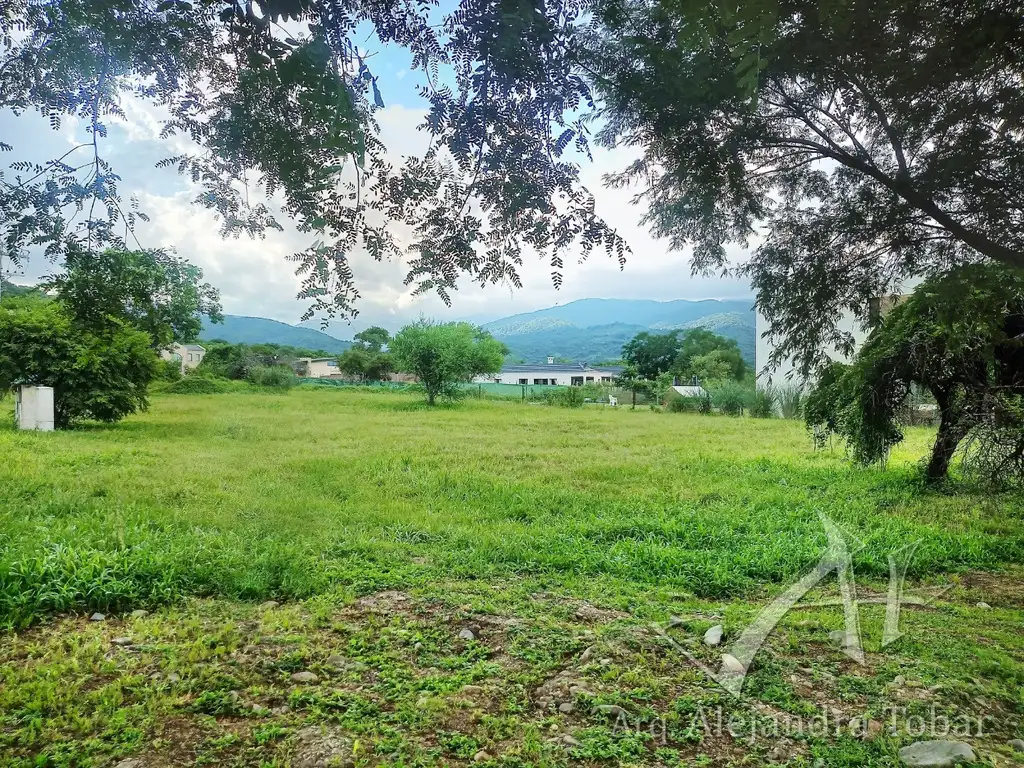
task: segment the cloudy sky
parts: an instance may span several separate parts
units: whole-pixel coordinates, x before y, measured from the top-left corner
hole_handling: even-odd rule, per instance
[[[542,260],[528,261],[520,271],[525,287],[461,285],[450,309],[434,296],[413,297],[403,283],[406,268],[401,260],[379,263],[365,254],[355,254],[352,263],[361,297],[358,316],[350,325],[333,325],[331,332],[344,337],[376,323],[393,329],[422,314],[440,319],[472,319],[480,322],[588,297],[657,299],[744,298],[752,295],[748,283],[732,278],[691,278],[687,252],[670,252],[664,242],[654,240],[638,222],[643,212],[630,204],[630,191],[604,189],[601,183],[602,174],[623,168],[632,157],[622,151],[599,151],[582,172],[585,183],[595,196],[599,213],[625,236],[633,252],[624,270],[601,253],[582,263],[567,257],[562,289],[553,289],[548,265]],[[287,227],[285,232],[270,232],[265,240],[221,239],[213,213],[189,204],[196,191],[172,170],[155,169],[156,161],[189,148],[182,140],[160,140],[160,115],[145,103],[125,102],[127,122],[108,121],[109,133],[102,151],[121,176],[120,191],[124,199],[136,194],[152,222],[139,224],[137,235],[145,247],[170,247],[203,269],[207,280],[219,287],[226,313],[267,317],[290,323],[298,322],[307,305],[296,297],[299,282],[285,256],[307,246],[309,237]],[[396,156],[421,153],[426,145],[426,138],[417,128],[424,111],[414,88],[418,74],[409,72],[404,51],[382,50],[371,62],[387,106],[377,114],[385,144]],[[37,115],[0,114],[0,136],[15,149],[1,158],[5,163],[25,159],[41,162],[59,156],[75,145],[89,140],[82,121],[68,120],[55,132]],[[52,271],[54,266],[34,257],[16,281],[24,283]]]

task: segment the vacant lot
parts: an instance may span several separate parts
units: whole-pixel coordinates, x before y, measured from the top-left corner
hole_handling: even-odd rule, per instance
[[[893,703],[914,714],[970,712],[992,718],[973,743],[993,760],[1020,729],[1024,664],[1020,578],[1024,544],[1021,498],[958,487],[941,493],[922,488],[914,471],[931,435],[913,430],[886,470],[851,468],[839,449],[817,452],[799,423],[594,408],[570,410],[517,403],[470,402],[428,411],[413,396],[299,389],[286,395],[158,396],[150,412],[117,425],[48,436],[0,430],[0,621],[10,631],[0,638],[0,765],[103,765],[136,756],[144,765],[285,764],[718,765],[897,765],[896,749],[913,739],[901,730],[864,739],[833,731],[766,738],[691,727],[693,721],[736,712],[811,717],[824,706],[882,722]],[[844,626],[841,608],[809,608],[790,614],[754,663],[743,704],[725,696],[683,655],[676,644],[716,666],[721,653],[698,642],[705,628],[722,623],[728,644],[781,587],[817,563],[827,543],[818,514],[824,512],[864,545],[853,556],[862,587],[885,592],[889,554],[919,540],[909,571],[917,586],[953,585],[932,607],[904,609],[902,640],[880,649],[883,607],[862,609],[868,663],[856,664],[829,643],[828,632]],[[665,625],[678,616],[671,643],[650,624]]]

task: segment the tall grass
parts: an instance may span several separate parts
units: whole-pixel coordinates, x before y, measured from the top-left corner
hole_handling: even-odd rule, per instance
[[[778,390],[779,400],[779,404],[782,416],[786,419],[798,419],[802,417],[803,394],[803,388],[798,385],[790,384],[783,387]]]
[[[800,423],[662,415],[622,408],[551,409],[525,403],[468,400],[446,409],[426,409],[415,395],[300,386],[284,394],[156,395],[150,410],[116,425],[52,434],[18,433],[9,426],[9,399],[0,410],[0,564],[0,626],[25,625],[53,611],[116,611],[173,601],[188,595],[220,595],[256,600],[314,595],[344,584],[358,591],[402,584],[414,579],[544,574],[546,579],[597,578],[678,588],[704,596],[739,595],[796,574],[820,557],[825,541],[817,515],[824,510],[869,544],[855,555],[858,571],[886,578],[888,552],[920,538],[913,575],[1024,560],[1024,524],[1018,514],[1019,496],[927,495],[917,483],[916,466],[933,432],[912,427],[885,472],[850,467],[840,453],[814,452]],[[428,558],[429,569],[413,566],[413,558]]]

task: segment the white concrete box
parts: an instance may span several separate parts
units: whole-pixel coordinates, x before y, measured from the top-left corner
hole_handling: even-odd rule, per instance
[[[52,387],[22,386],[16,391],[15,414],[18,428],[23,430],[54,431],[54,393]]]

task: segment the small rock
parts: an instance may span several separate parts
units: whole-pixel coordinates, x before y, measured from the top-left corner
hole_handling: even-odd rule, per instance
[[[150,679],[154,681],[158,681],[162,679],[163,675],[159,672],[155,672],[149,675],[149,679]]]
[[[458,635],[459,639],[468,641],[475,640],[476,636],[472,630],[468,628],[463,628]]]
[[[149,611],[143,609],[133,610],[130,616],[133,619],[139,619],[147,617],[149,615]]]
[[[722,668],[727,672],[735,674],[745,673],[746,669],[740,661],[730,654],[723,654],[722,661]]]
[[[980,609],[991,609],[991,606],[987,603],[983,601],[980,601],[976,603],[976,607]]]
[[[709,646],[716,646],[720,644],[723,636],[723,628],[721,624],[713,626],[706,631],[703,638],[704,643]]]
[[[270,709],[262,705],[256,704],[251,706],[251,711],[254,715],[259,716],[265,716],[270,713]]]
[[[179,682],[181,678],[177,673],[171,673],[167,675],[167,682],[174,684]]]
[[[899,756],[905,765],[912,766],[934,768],[946,768],[963,763],[974,762],[976,758],[973,749],[968,745],[962,742],[943,740],[917,742],[899,750]]]
[[[583,651],[579,658],[580,662],[587,662],[593,655],[595,650],[593,646],[590,646]]]
[[[482,686],[468,684],[463,686],[462,691],[464,693],[472,695],[478,695],[482,694],[486,691]]]
[[[1008,746],[1017,752],[1024,753],[1024,740],[1020,739],[1013,739],[1008,742]]]
[[[473,758],[474,762],[482,763],[491,760],[492,756],[488,752],[484,750],[480,750],[475,754]]]
[[[413,647],[414,647],[414,650],[418,651],[422,650],[423,646],[422,642],[416,642]]]
[[[579,607],[575,613],[575,617],[579,620],[584,621],[596,621],[603,618],[603,614],[601,610],[589,604],[585,603]]]
[[[350,766],[354,764],[352,759],[353,745],[350,739],[336,726],[309,726],[299,731],[296,735],[297,747],[291,764],[296,768],[327,768],[327,766]]]
[[[599,705],[594,708],[596,712],[614,717],[618,717],[626,714],[626,710],[616,705],[607,704],[603,705]]]
[[[898,675],[893,679],[892,684],[900,687],[904,686],[906,682],[906,678],[902,675]]]
[[[573,747],[579,747],[583,745],[570,734],[563,734],[559,739],[560,743],[566,746]]]
[[[612,659],[608,658],[604,658],[599,661],[600,666],[610,666],[612,663]]]
[[[348,667],[349,663],[347,658],[338,654],[333,654],[324,661],[326,665],[339,669],[344,669]]]
[[[133,645],[133,640],[129,637],[119,637],[111,639],[111,642],[113,645],[121,647],[127,647]]]
[[[565,702],[560,704],[558,708],[559,712],[566,714],[571,714],[574,710],[574,705],[570,702]]]
[[[269,610],[277,608],[280,604],[276,601],[270,600],[261,604],[259,607],[262,610]]]
[[[304,684],[314,684],[319,682],[319,677],[314,673],[307,671],[301,671],[291,675],[292,682]]]
[[[136,759],[127,759],[123,760],[116,764],[115,768],[142,768],[143,764],[142,760]]]
[[[97,612],[90,616],[90,621],[99,622],[105,621],[106,617],[105,614],[99,613]]]
[[[275,716],[282,716],[288,714],[290,711],[290,707],[287,705],[281,705],[271,709],[271,713]]]

